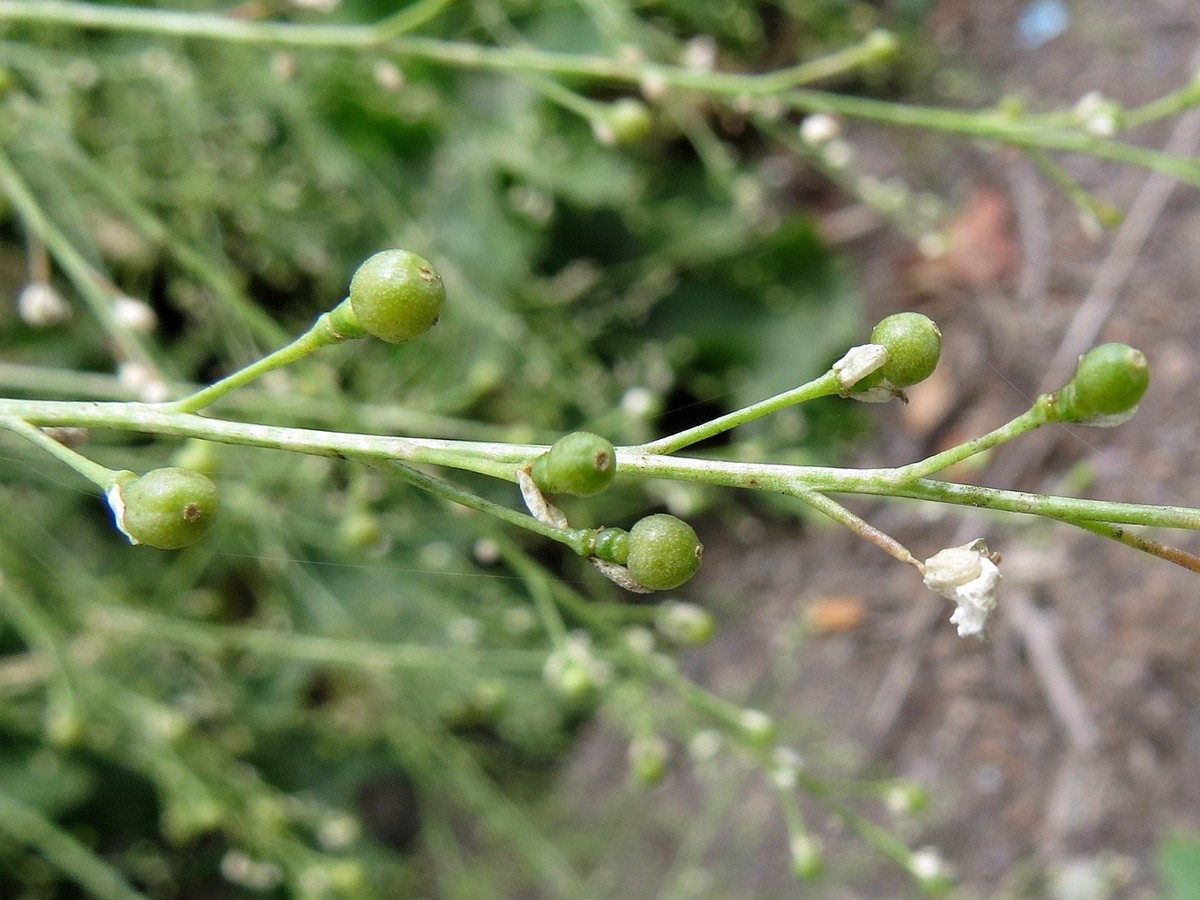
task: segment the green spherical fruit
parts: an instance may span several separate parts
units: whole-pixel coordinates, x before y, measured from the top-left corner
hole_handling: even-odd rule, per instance
[[[649,108],[639,100],[627,97],[616,100],[609,108],[605,122],[611,133],[612,141],[619,146],[626,146],[639,143],[649,136],[653,126],[653,119]]]
[[[615,449],[607,439],[588,432],[573,432],[561,438],[544,454],[534,461],[531,473],[536,485],[543,491],[588,496],[598,493],[610,484],[616,472]]]
[[[674,516],[665,514],[656,514],[644,518],[637,522],[630,531],[626,565],[631,576],[644,587],[653,590],[668,590],[680,586],[695,574],[701,563],[703,547],[691,526]]]
[[[445,303],[445,290],[441,277],[426,259],[407,250],[393,249],[377,253],[365,261],[354,274],[350,284],[349,303],[358,323],[367,333],[390,343],[402,343],[424,334],[438,321]]]
[[[897,388],[903,388],[919,383],[932,374],[939,360],[941,347],[941,334],[936,324],[929,317],[913,312],[900,312],[886,317],[877,324],[871,334],[871,342],[885,347],[888,352],[888,360],[878,371],[878,375]]]
[[[1129,412],[1137,406],[1149,385],[1149,369],[1147,360],[1142,352],[1122,343],[1108,343],[1093,348],[1080,357],[1074,377],[1060,393],[1059,409],[1063,417],[1070,421],[1082,421],[1098,417],[1118,415]]]
[[[144,544],[161,549],[177,549],[193,544],[206,534],[213,524],[219,508],[219,498],[216,486],[208,477],[193,470],[175,467],[166,467],[153,470],[140,477],[134,477],[120,486],[120,498],[123,508],[118,513],[118,524],[132,542]]]

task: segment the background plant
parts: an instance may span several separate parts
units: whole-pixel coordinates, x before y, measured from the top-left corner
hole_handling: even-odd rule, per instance
[[[117,29],[88,33],[43,23],[10,25],[3,61],[11,73],[1,181],[29,248],[31,281],[43,282],[48,250],[63,294],[89,305],[70,325],[42,331],[11,320],[4,372],[11,392],[153,399],[239,368],[301,329],[345,291],[347,275],[368,252],[389,243],[434,252],[452,293],[467,299],[422,343],[316,357],[224,402],[239,418],[328,428],[540,443],[580,426],[634,444],[804,381],[855,340],[856,309],[805,214],[770,177],[782,153],[807,152],[838,172],[836,151],[802,141],[780,106],[856,113],[1051,149],[1082,149],[1195,177],[1185,163],[1118,146],[1067,115],[960,114],[866,101],[849,92],[887,82],[859,65],[886,49],[862,11],[828,19],[801,6],[778,15],[827,43],[788,49],[799,60],[836,52],[819,74],[849,72],[845,93],[816,95],[769,79],[749,102],[715,76],[672,64],[709,46],[691,38],[712,33],[722,70],[761,70],[777,47],[752,6],[664,5],[637,17],[619,6],[446,8],[426,2],[402,12],[390,28],[453,37],[455,44],[392,46],[379,29],[305,45],[230,17],[182,18],[174,36],[155,35],[136,11],[101,7]],[[223,522],[214,539],[171,557],[114,550],[112,531],[92,496],[63,490],[61,469],[12,442],[4,565],[11,699],[4,707],[23,827],[11,858],[28,891],[55,881],[26,850],[31,841],[74,878],[103,879],[42,835],[46,818],[91,798],[104,833],[97,849],[149,890],[168,893],[221,867],[230,880],[318,893],[369,883],[482,892],[453,837],[465,812],[479,821],[480,843],[518,849],[524,868],[483,867],[498,896],[532,880],[553,891],[579,883],[564,857],[510,802],[561,749],[605,681],[610,711],[633,735],[635,770],[653,773],[660,734],[691,735],[704,715],[754,753],[763,722],[698,693],[661,659],[645,665],[622,625],[653,621],[660,611],[631,605],[586,568],[475,518],[458,518],[397,482],[336,461],[265,459],[260,451],[139,441],[104,432],[85,449],[104,464],[143,471],[174,462],[214,473],[224,486]],[[392,798],[417,783],[426,874],[355,834],[354,792],[387,776]],[[786,445],[791,459],[830,459],[832,416],[820,410],[766,418],[729,456]],[[654,115],[646,143],[623,149],[609,114],[639,79]],[[567,510],[575,520],[631,521],[648,500],[629,485]],[[120,827],[102,790],[113,783],[159,807],[164,837],[143,816]],[[508,78],[472,74],[479,45],[511,47]],[[693,516],[711,495],[656,485],[651,499]],[[126,293],[149,299],[160,328],[147,337],[118,302]],[[602,58],[599,75],[543,55],[525,44]],[[3,15],[51,19],[65,8],[35,3],[0,6]],[[865,832],[908,865],[910,853],[864,823]],[[677,713],[644,686],[658,682],[685,703]],[[1187,91],[1137,115],[1167,114],[1189,98]],[[591,606],[550,575],[584,580]],[[785,815],[800,839],[807,833],[783,790]],[[472,488],[511,505],[512,493],[481,482]],[[336,12],[350,24],[373,20],[370,8]],[[550,646],[559,679],[542,677]],[[201,846],[212,864],[187,871]],[[386,839],[406,845],[402,824]]]

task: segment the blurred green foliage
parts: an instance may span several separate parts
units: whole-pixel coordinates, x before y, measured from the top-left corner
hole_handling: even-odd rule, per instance
[[[383,53],[273,48],[13,24],[0,30],[0,147],[46,217],[109,290],[146,300],[159,318],[155,333],[124,335],[169,384],[203,383],[256,359],[341,299],[356,263],[383,246],[409,246],[434,260],[447,282],[451,303],[438,329],[412,346],[335,349],[223,402],[219,412],[256,421],[432,436],[548,440],[582,426],[622,443],[643,440],[799,383],[819,371],[858,334],[859,307],[844,269],[822,245],[798,188],[805,175],[746,122],[685,95],[658,102],[653,135],[633,148],[601,146],[590,125],[522,79],[389,60]],[[583,564],[379,476],[329,459],[94,433],[86,451],[103,464],[140,471],[179,462],[210,472],[222,487],[223,513],[212,539],[175,554],[125,546],[93,490],[48,459],[5,437],[0,469],[0,793],[94,852],[149,896],[578,896],[596,848],[555,841],[538,808],[547,778],[599,701],[622,689],[612,717],[633,734],[650,721],[684,739],[696,723],[640,688],[637,667],[618,667],[614,688],[563,698],[542,675],[550,645],[541,597],[560,609],[566,629],[588,628],[598,656],[624,661],[622,627],[652,620]],[[695,35],[711,35],[724,68],[752,70],[793,63],[859,38],[881,21],[876,5],[846,2],[489,2],[450,5],[422,35],[612,55],[631,45],[652,59],[677,59]],[[137,385],[111,375],[126,352],[96,321],[56,257],[53,280],[76,310],[70,323],[37,329],[0,310],[0,387],[6,394],[135,397]],[[27,899],[73,896],[70,844],[34,846],[0,837],[0,895]],[[858,425],[815,408],[748,432],[761,445],[819,461]],[[14,294],[41,252],[10,206],[0,222],[5,283]],[[327,16],[270,2],[240,6],[238,13],[365,23],[395,11],[393,3],[347,1]],[[627,526],[654,501],[629,486],[571,510],[572,518]],[[481,483],[471,486],[511,505],[514,492]]]

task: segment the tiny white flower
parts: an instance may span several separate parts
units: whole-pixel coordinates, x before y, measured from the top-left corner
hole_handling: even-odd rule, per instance
[[[647,656],[655,650],[655,639],[653,633],[643,626],[630,626],[622,631],[622,637],[629,650],[639,656]]]
[[[646,99],[653,102],[662,98],[666,94],[668,87],[666,79],[661,71],[648,67],[643,73],[640,80],[640,88],[643,95]]]
[[[723,743],[720,733],[711,729],[705,729],[695,733],[689,743],[687,751],[695,762],[706,762],[714,758],[720,751]]]
[[[115,297],[113,301],[113,312],[118,321],[130,330],[140,333],[151,333],[157,326],[157,317],[152,307],[142,300],[123,294]]]
[[[1094,90],[1082,96],[1074,108],[1074,113],[1079,120],[1084,130],[1091,134],[1102,137],[1111,137],[1120,129],[1122,108],[1114,101]]]
[[[165,401],[170,395],[169,387],[151,367],[143,363],[135,361],[124,361],[119,364],[117,373],[118,381],[124,386],[130,389],[144,402],[152,403]]]
[[[354,818],[344,815],[335,815],[319,824],[317,832],[317,839],[323,849],[330,850],[340,850],[352,843],[358,838],[361,830],[359,824]]]
[[[683,48],[682,63],[685,67],[694,71],[712,71],[715,66],[717,51],[717,41],[710,35],[699,35],[687,41]]]
[[[823,157],[826,164],[831,167],[839,170],[847,168],[852,164],[854,157],[854,147],[846,139],[836,138],[826,143],[823,148]]]
[[[909,871],[914,877],[923,882],[928,882],[944,877],[947,873],[946,864],[939,850],[932,846],[925,846],[914,852],[909,860],[908,867]]]
[[[924,584],[933,591],[958,605],[950,619],[951,623],[958,625],[958,636],[979,635],[996,604],[996,592],[1001,580],[999,569],[988,553],[986,545],[982,539],[977,539],[961,546],[942,550],[924,562]]]
[[[789,841],[789,847],[794,874],[802,878],[808,878],[817,874],[821,867],[822,857],[820,842],[814,837],[805,832],[793,834]]]
[[[815,113],[804,118],[800,125],[800,135],[802,140],[810,146],[817,147],[825,144],[832,140],[841,136],[842,130],[840,122],[832,116],[824,113]]]
[[[800,753],[791,747],[780,747],[773,750],[770,769],[770,777],[777,788],[782,791],[789,791],[795,788],[800,771],[804,768],[804,760]]]
[[[31,282],[21,290],[17,298],[17,309],[19,317],[27,324],[34,327],[48,327],[62,323],[70,319],[72,312],[71,307],[57,290],[47,282]]]
[[[372,66],[372,78],[379,87],[391,92],[397,92],[404,86],[405,78],[402,70],[393,61],[381,59],[375,61]]]
[[[773,719],[763,711],[751,708],[746,708],[741,711],[738,719],[738,723],[745,737],[753,743],[762,745],[767,743],[773,739],[775,732],[775,727]]]
[[[553,688],[568,699],[580,699],[612,681],[612,670],[608,663],[594,654],[589,637],[583,633],[576,632],[569,635],[561,647],[549,655],[543,667],[543,679]]]

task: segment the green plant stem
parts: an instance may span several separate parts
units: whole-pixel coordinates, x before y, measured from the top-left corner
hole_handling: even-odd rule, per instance
[[[591,529],[561,529],[512,508],[496,503],[450,483],[426,474],[404,463],[393,459],[389,469],[411,484],[441,498],[493,516],[507,523],[530,531],[564,544],[581,556],[586,555]]]
[[[279,396],[252,388],[223,397],[223,407],[243,417],[311,423],[343,428],[350,424],[390,433],[420,432],[441,437],[474,440],[503,440],[516,431],[525,432],[524,426],[502,426],[436,414],[392,404],[372,404],[368,406],[348,406],[347,401],[329,396]],[[38,396],[83,397],[95,400],[131,401],[135,399],[135,392],[113,375],[0,361],[0,395],[11,390]],[[172,386],[173,392],[181,396],[200,391],[200,386],[180,382]]]
[[[639,453],[668,455],[693,444],[788,407],[819,398],[838,394],[841,389],[836,374],[831,370],[818,378],[798,387],[691,428],[635,447]]]
[[[396,463],[401,476],[440,496],[494,514],[511,523],[567,544],[580,554],[586,552],[588,529],[561,531],[525,515],[413,470],[404,463],[441,465],[514,481],[516,467],[549,449],[544,445],[475,442],[345,433],[235,422],[172,411],[162,404],[0,399],[0,419],[17,418],[35,426],[74,425],[201,439],[299,452],[312,455]],[[904,469],[856,469],[739,462],[649,454],[636,447],[622,447],[616,453],[618,475],[708,483],[713,485],[795,494],[796,489],[917,499],[1063,519],[1200,530],[1200,509],[1082,499],[950,483],[926,478],[908,479]]]
[[[40,853],[53,865],[83,888],[86,894],[99,900],[146,900],[145,896],[134,889],[120,873],[97,856],[74,837],[43,816],[37,809],[8,794],[0,792],[0,831],[19,843],[32,847]]]
[[[467,663],[519,672],[538,672],[546,657],[543,651],[506,650],[460,651],[445,647],[353,640],[275,631],[242,625],[227,626],[204,623],[153,613],[95,603],[88,608],[87,617],[89,626],[105,633],[129,634],[177,643],[210,654],[239,650],[269,657],[379,671],[460,669]]]
[[[774,93],[840,74],[883,56],[877,34],[819,59],[760,75],[740,75],[697,71],[675,66],[632,66],[625,61],[602,56],[547,52],[528,47],[503,48],[421,38],[400,38],[400,32],[414,30],[446,6],[448,0],[427,0],[371,25],[306,24],[247,20],[224,15],[45,0],[0,0],[0,19],[115,31],[135,32],[259,45],[361,49],[381,44],[398,53],[466,67],[594,78],[636,84],[649,68],[660,73],[668,85],[727,93]]]
[[[791,493],[825,515],[845,526],[856,534],[879,547],[901,562],[923,569],[923,565],[898,541],[870,524],[827,496],[797,483]]]
[[[1149,538],[1133,533],[1127,528],[1104,522],[1099,522],[1063,519],[1063,521],[1177,565],[1194,572],[1200,573],[1200,557],[1182,549],[1168,546]]]
[[[6,609],[9,620],[28,648],[50,664],[52,677],[48,685],[51,707],[57,715],[71,719],[77,718],[78,704],[67,660],[61,650],[62,640],[37,604],[32,602],[21,587],[4,578],[0,572],[0,609]]]
[[[20,419],[0,415],[0,429],[7,430],[22,437],[41,448],[103,490],[107,490],[112,484],[119,473],[91,460],[52,438],[39,428],[35,427]]]
[[[231,391],[255,380],[270,372],[297,361],[323,347],[342,342],[347,339],[336,331],[327,313],[321,315],[310,329],[279,349],[200,390],[186,397],[169,404],[168,408],[178,412],[193,413],[209,405]]]
[[[379,41],[386,41],[415,30],[434,18],[456,0],[417,0],[408,6],[388,16],[371,26]]]
[[[891,832],[857,812],[853,807],[834,796],[830,785],[822,779],[800,772],[798,776],[799,785],[807,793],[831,811],[839,816],[861,837],[870,845],[908,871],[914,853],[898,838]]]
[[[596,123],[604,120],[608,112],[608,105],[585,97],[550,78],[538,75],[527,75],[522,79],[544,97],[591,123]]]
[[[959,484],[924,479],[892,487],[873,485],[864,489],[853,489],[849,492],[934,501],[993,510],[1041,516],[1079,524],[1083,522],[1101,522],[1192,530],[1200,530],[1200,509],[1174,506],[1159,506],[1057,496]]]
[[[1038,148],[1025,148],[1025,154],[1045,176],[1053,182],[1081,212],[1094,219],[1096,224],[1105,227],[1116,226],[1123,216],[1120,209],[1097,198],[1078,183],[1057,163]]]
[[[990,432],[917,462],[893,469],[894,476],[898,482],[915,481],[941,471],[970,457],[986,451],[1039,427],[1049,421],[1047,397],[1043,395],[1030,409]]]
[[[74,285],[105,332],[115,343],[118,359],[137,361],[149,367],[152,371],[159,372],[159,367],[138,337],[120,322],[114,311],[110,296],[100,286],[97,271],[79,252],[74,245],[50,219],[5,152],[0,148],[0,190],[11,202],[26,228],[44,243]]]
[[[1188,184],[1200,185],[1200,162],[1098,136],[1077,128],[1048,126],[1033,120],[1023,120],[989,110],[965,111],[890,102],[798,88],[780,96],[779,100],[787,107],[804,112],[824,112],[851,118],[865,119],[897,126],[959,134],[1024,148],[1031,147],[1076,153],[1137,166],[1168,175]]]
[[[566,645],[568,631],[554,602],[553,583],[546,572],[510,541],[500,538],[498,542],[501,555],[505,562],[527,585],[542,624],[556,649],[560,649]]]
[[[379,25],[342,25],[253,22],[217,15],[127,8],[44,0],[0,0],[0,20],[19,21],[167,35],[259,45],[340,48],[384,47],[394,54],[463,68],[571,77],[632,85],[654,78],[667,87],[733,98],[774,95],[789,109],[867,119],[899,126],[955,133],[1014,145],[1080,153],[1146,168],[1200,186],[1200,163],[1036,119],[1021,119],[992,110],[974,112],[896,103],[799,88],[881,52],[869,37],[857,51],[848,47],[841,55],[761,74],[698,71],[655,63],[633,65],[615,58],[543,51],[528,47],[496,47],[416,37],[394,37]],[[1182,108],[1192,105],[1190,94],[1170,99],[1168,106]]]
[[[1171,116],[1186,110],[1200,103],[1200,76],[1194,75],[1189,83],[1178,89],[1125,112],[1122,124],[1124,128],[1135,128],[1163,118]]]

